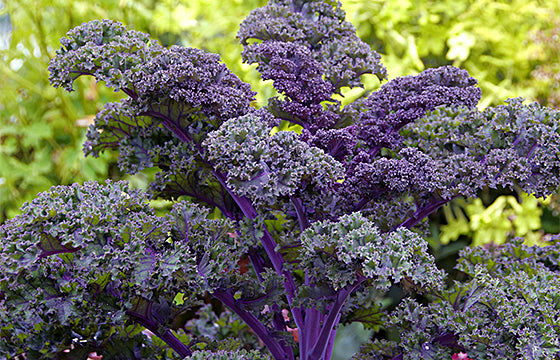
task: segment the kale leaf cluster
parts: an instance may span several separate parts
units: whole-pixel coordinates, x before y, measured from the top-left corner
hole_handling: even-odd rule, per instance
[[[237,35],[244,47],[243,61],[256,64],[263,80],[271,80],[278,93],[259,109],[253,103],[255,93],[222,63],[218,55],[182,46],[163,47],[146,35],[109,20],[88,22],[70,31],[49,66],[51,84],[70,91],[76,78],[87,75],[126,95],[122,101],[105,105],[89,128],[83,152],[94,157],[106,150],[118,150],[120,168],[130,174],[155,167],[156,175],[146,191],[134,190],[124,181],[54,187],[23,206],[21,214],[0,226],[0,354],[5,357],[24,356],[28,359],[86,358],[93,351],[108,359],[177,358],[208,359],[330,359],[338,325],[358,322],[379,332],[354,359],[450,359],[455,353],[466,353],[470,359],[551,359],[560,357],[560,240],[554,237],[537,247],[527,247],[519,240],[497,247],[465,248],[459,255],[456,280],[437,267],[423,234],[430,214],[457,197],[475,197],[482,189],[519,189],[545,198],[560,186],[560,112],[512,98],[504,105],[480,111],[477,107],[482,92],[466,71],[447,66],[388,81],[380,89],[345,105],[340,100],[347,88],[361,87],[364,74],[384,80],[387,74],[378,54],[357,37],[339,2],[330,0],[272,0],[245,18]],[[148,201],[160,198],[176,202],[166,214],[155,214]],[[231,332],[208,329],[208,318]],[[399,290],[403,300],[390,305]]]

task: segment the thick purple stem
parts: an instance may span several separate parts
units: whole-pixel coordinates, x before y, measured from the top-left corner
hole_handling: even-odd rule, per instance
[[[300,342],[303,338],[303,343],[300,343],[300,359],[306,359],[311,350],[314,344],[319,335],[320,322],[324,320],[325,316],[319,312],[316,308],[312,307],[305,310],[305,327],[300,334]]]
[[[274,269],[280,275],[286,275],[283,271],[283,266],[284,260],[281,254],[275,250],[276,248],[276,243],[266,228],[263,228],[264,234],[261,240],[261,242],[271,261]],[[258,214],[248,198],[240,196],[231,191],[227,186],[224,176],[214,170],[214,175],[227,190],[240,208],[245,216],[250,219],[253,220],[257,218]],[[292,295],[295,293],[295,284],[288,287]],[[289,277],[291,279],[291,273]]]
[[[402,227],[411,228],[421,221],[423,219],[436,210],[447,203],[459,196],[454,196],[449,199],[435,199],[435,201],[416,211],[414,215],[399,225],[398,227]]]
[[[276,251],[277,244],[268,230],[264,226],[261,242],[268,256],[272,263],[274,269],[279,276],[284,276],[286,280],[284,284],[287,294],[288,302],[290,306],[295,295],[296,287],[294,280],[291,273],[283,269],[284,260],[281,254]],[[215,176],[232,197],[247,218],[254,220],[259,215],[248,198],[236,194],[228,187],[224,175],[214,170],[213,172]],[[296,309],[292,309],[292,313],[294,317],[297,327],[301,329],[303,324],[301,312]]]
[[[331,332],[331,334],[329,338],[325,352],[325,356],[324,360],[330,360],[332,356],[332,353],[336,336],[337,330],[337,328],[334,328]],[[340,320],[341,314],[339,313],[337,320],[336,318],[336,323],[338,324]]]
[[[121,90],[127,95],[132,98],[135,99],[138,97],[134,90],[126,88],[122,88]]]
[[[162,124],[170,131],[176,135],[181,141],[189,143],[192,140],[189,135],[182,130],[174,121],[163,114],[155,111],[147,111],[140,114],[144,116],[148,116],[162,120]],[[202,150],[197,146],[198,150]]]
[[[302,200],[299,198],[290,198],[295,208],[301,230],[303,231],[309,227],[310,223],[304,209]]]
[[[155,335],[164,341],[168,346],[179,354],[182,358],[192,355],[192,351],[173,334],[170,330],[167,330],[161,335],[158,328],[159,324],[155,321],[147,318],[131,311],[127,311],[126,314],[131,317],[134,321],[149,330]]]
[[[322,359],[322,357],[325,353],[329,341],[332,334],[332,332],[340,319],[340,312],[346,300],[351,293],[367,279],[365,277],[361,277],[353,284],[348,287],[341,290],[338,294],[335,302],[330,310],[328,315],[319,334],[318,338],[312,350],[308,355],[306,360],[311,360]]]
[[[211,296],[213,296],[238,315],[255,333],[263,342],[276,360],[293,360],[293,354],[289,348],[290,351],[286,351],[280,344],[280,343],[273,338],[272,335],[264,325],[252,314],[238,307],[236,301],[232,295],[215,289]]]

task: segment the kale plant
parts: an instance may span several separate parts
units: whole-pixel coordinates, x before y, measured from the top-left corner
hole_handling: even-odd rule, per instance
[[[363,74],[387,78],[378,54],[358,38],[337,1],[271,0],[268,5],[253,11],[241,25],[238,36],[244,46],[243,60],[256,64],[264,80],[271,80],[279,94],[257,109],[250,85],[241,81],[211,52],[178,46],[163,47],[145,35],[108,20],[88,22],[70,31],[49,67],[51,84],[71,91],[74,80],[86,74],[127,96],[119,102],[107,104],[97,115],[84,144],[85,155],[97,156],[106,149],[118,150],[120,168],[132,175],[147,168],[159,169],[147,192],[131,189],[125,181],[54,187],[23,206],[22,213],[0,227],[2,274],[0,278],[0,353],[7,358],[23,354],[28,359],[84,359],[93,351],[108,359],[174,358],[213,359],[330,359],[338,325],[359,322],[380,332],[354,358],[365,359],[527,358],[548,359],[560,357],[560,295],[559,242],[555,237],[541,247],[523,246],[520,240],[500,247],[468,248],[461,253],[456,269],[462,276],[454,280],[437,266],[422,235],[429,214],[457,197],[473,197],[484,188],[519,189],[543,198],[555,191],[560,183],[560,112],[516,99],[480,112],[476,107],[482,92],[466,71],[448,66],[385,82],[379,90],[343,106],[340,100],[345,88],[360,87]],[[167,214],[157,215],[148,203],[154,197],[176,202]],[[394,291],[400,287],[407,296],[396,306],[387,306]],[[211,329],[203,316],[233,330],[229,333]],[[241,321],[251,329],[242,334]]]

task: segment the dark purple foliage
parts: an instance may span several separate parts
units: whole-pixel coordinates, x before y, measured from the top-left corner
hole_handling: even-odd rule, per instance
[[[474,109],[480,99],[481,91],[477,86],[477,80],[469,76],[467,71],[450,66],[425,70],[417,76],[407,76],[395,79],[382,86],[380,90],[373,93],[360,105],[366,110],[356,123],[358,128],[358,136],[369,148],[369,153],[375,155],[384,147],[392,149],[399,145],[402,138],[399,133],[400,129],[412,122],[425,116],[427,112],[433,110],[440,105],[459,105]]]
[[[258,68],[264,80],[273,79],[275,87],[285,98],[270,98],[268,108],[277,117],[300,125],[314,133],[319,129],[335,127],[341,121],[337,110],[325,109],[321,103],[326,101],[339,105],[331,96],[339,92],[342,87],[362,86],[360,76],[364,74],[375,74],[381,79],[385,78],[387,72],[380,62],[380,56],[356,36],[353,26],[344,20],[345,15],[339,3],[324,3],[320,1],[297,2],[287,1],[270,1],[267,6],[254,10],[242,23],[238,36],[244,46],[242,57],[247,63],[258,63]]]
[[[321,63],[314,58],[310,49],[302,45],[296,43],[275,41],[272,40],[246,47],[243,53],[246,53],[245,60],[249,62],[254,62],[260,65],[256,68],[261,72],[263,80],[273,80],[275,88],[281,93],[293,101],[306,105],[315,104],[329,100],[334,91],[333,85],[322,78],[323,69]]]
[[[93,21],[70,31],[49,67],[51,83],[71,91],[74,79],[88,74],[128,97],[105,106],[97,115],[84,144],[85,155],[97,156],[106,149],[119,150],[119,167],[132,174],[154,166],[158,170],[147,194],[130,188],[125,182],[54,187],[22,207],[22,214],[0,226],[0,260],[5,268],[0,278],[0,354],[9,358],[25,352],[25,358],[84,358],[94,350],[106,359],[169,358],[168,346],[182,358],[237,359],[330,360],[338,325],[357,321],[374,330],[384,329],[394,340],[378,339],[365,346],[355,359],[444,359],[464,350],[473,358],[558,358],[560,331],[556,324],[560,314],[557,237],[543,248],[529,248],[516,243],[499,248],[463,250],[457,268],[466,278],[448,284],[419,233],[429,214],[458,196],[473,197],[485,188],[518,189],[546,197],[560,185],[560,112],[514,99],[502,106],[479,111],[480,89],[466,71],[451,67],[428,69],[420,74],[391,80],[366,98],[344,106],[332,97],[344,87],[358,87],[362,74],[373,74],[382,80],[387,76],[377,54],[358,38],[352,25],[346,22],[339,1],[271,0],[267,6],[254,10],[242,24],[238,36],[244,46],[243,60],[257,64],[263,79],[272,80],[280,94],[259,110],[250,106],[255,94],[212,53],[176,46],[166,49],[144,35],[111,21]],[[247,347],[265,353],[243,351],[236,337],[204,339],[191,326],[206,323],[197,317],[219,302],[224,307],[218,320],[233,316],[232,330],[244,322],[253,332]],[[148,198],[183,199],[160,217],[148,204]],[[384,308],[400,287],[406,297],[392,312]],[[282,130],[282,121],[301,126],[301,132]],[[140,331],[149,328],[151,338]]]
[[[333,85],[335,93],[345,86],[361,86],[360,76],[367,73],[375,74],[380,78],[385,78],[386,71],[379,61],[381,57],[356,36],[354,27],[344,20],[345,14],[339,2],[272,0],[264,7],[254,10],[242,23],[238,36],[245,47],[243,55],[245,61],[253,62],[258,61],[263,70],[272,67],[265,59],[272,59],[262,52],[266,47],[257,46],[261,41],[264,45],[268,42],[291,43],[308,49],[311,56],[320,63],[324,77]]]

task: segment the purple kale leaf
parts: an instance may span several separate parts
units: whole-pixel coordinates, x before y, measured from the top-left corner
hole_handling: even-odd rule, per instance
[[[128,96],[119,102],[106,105],[97,115],[87,134],[84,153],[95,156],[108,149],[119,151],[119,168],[131,174],[153,167],[158,170],[147,194],[130,188],[126,183],[88,184],[53,188],[21,208],[23,213],[0,227],[1,257],[5,269],[0,278],[0,350],[2,354],[57,358],[69,347],[76,358],[97,350],[106,358],[164,357],[166,345],[183,358],[267,358],[253,352],[230,351],[235,340],[211,345],[216,352],[196,352],[197,335],[183,333],[204,309],[226,307],[236,321],[244,321],[274,359],[329,360],[339,323],[358,321],[396,336],[371,343],[358,355],[368,359],[438,359],[469,350],[469,356],[558,358],[558,329],[552,325],[558,315],[557,242],[541,248],[528,248],[516,243],[500,248],[463,250],[456,270],[464,275],[462,281],[445,283],[446,275],[437,268],[426,241],[418,234],[430,214],[456,197],[474,197],[483,189],[517,189],[547,197],[560,185],[560,112],[513,99],[505,105],[480,111],[476,107],[481,95],[475,79],[456,67],[443,67],[389,81],[364,98],[343,106],[338,96],[344,87],[360,87],[362,74],[387,77],[379,55],[357,37],[338,1],[273,0],[250,14],[237,34],[243,45],[243,60],[257,65],[263,79],[272,81],[279,94],[258,110],[251,106],[255,93],[220,61],[220,56],[196,49],[175,46],[165,48],[147,36],[110,20],[88,22],[69,32],[49,66],[51,83],[71,91],[74,79],[87,74]],[[180,200],[164,216],[157,216],[147,202],[150,197]],[[405,298],[400,305],[390,299],[400,288]],[[151,339],[140,330],[145,328],[152,332]]]
[[[437,359],[450,356],[453,352],[465,352],[471,358],[554,358],[560,356],[558,349],[560,334],[556,320],[560,314],[559,277],[557,264],[550,263],[551,258],[558,258],[558,240],[541,247],[522,246],[520,240],[492,249],[480,247],[462,250],[457,268],[470,276],[466,282],[457,282],[442,294],[441,300],[427,305],[422,305],[412,300],[405,300],[390,316],[389,324],[401,334],[398,346],[392,345],[394,353],[399,353],[406,358],[420,358]]]
[[[222,220],[207,220],[208,211],[190,204],[179,203],[174,206],[171,216],[158,217],[148,205],[146,194],[138,190],[133,190],[124,182],[101,185],[91,182],[83,185],[59,186],[41,194],[22,208],[22,214],[0,226],[1,256],[4,270],[0,279],[0,310],[11,315],[2,319],[1,326],[3,333],[0,349],[8,354],[15,355],[24,351],[29,358],[49,350],[51,358],[72,347],[88,352],[98,351],[108,357],[115,356],[111,349],[118,349],[117,345],[130,348],[132,358],[142,358],[148,354],[166,351],[157,347],[141,347],[149,342],[143,333],[131,331],[136,324],[147,328],[183,356],[191,353],[187,346],[179,342],[171,330],[176,317],[187,308],[198,303],[197,297],[209,289],[218,288],[226,274],[237,272],[237,259],[247,251],[229,235],[233,230],[229,222]],[[183,307],[176,305],[174,298],[180,292],[186,303]],[[47,341],[41,340],[49,336],[55,336]]]
[[[385,78],[387,72],[380,62],[380,56],[356,36],[354,27],[344,20],[345,14],[339,3],[330,3],[319,1],[297,2],[279,0],[269,2],[266,6],[254,10],[242,23],[238,36],[245,47],[242,55],[245,62],[257,64],[264,80],[273,80],[275,88],[284,96],[269,99],[269,110],[278,117],[300,125],[314,132],[322,128],[330,128],[340,123],[340,116],[337,109],[324,110],[321,102],[330,102],[339,108],[339,102],[332,99],[332,95],[340,93],[341,87],[351,87],[362,86],[360,76],[364,74],[375,74],[381,79]]]
[[[11,315],[2,317],[1,327],[4,334],[0,347],[5,353],[13,356],[24,351],[29,359],[45,353],[51,358],[72,347],[82,351],[102,351],[118,345],[133,358],[164,350],[141,346],[146,343],[145,334],[128,331],[130,314],[138,303],[172,301],[174,274],[189,264],[188,251],[183,244],[166,242],[172,227],[168,219],[155,216],[147,203],[146,194],[129,188],[126,183],[108,183],[104,186],[91,182],[83,185],[54,187],[23,206],[22,214],[10,220],[0,227],[1,251],[3,270],[0,284],[2,312]],[[163,337],[171,337],[169,330],[159,329],[150,311],[135,315],[144,320],[142,324]],[[171,289],[172,293],[157,290],[160,286]],[[161,319],[163,324],[169,319]]]
[[[277,201],[278,196],[288,197],[294,195],[296,190],[305,188],[305,184],[327,187],[343,177],[343,168],[337,161],[319,149],[299,140],[297,134],[292,131],[279,131],[270,136],[271,130],[262,119],[253,114],[230,120],[222,125],[220,129],[210,134],[204,144],[209,160],[213,161],[217,168],[227,174],[227,184],[236,194],[248,197],[256,203],[264,202],[270,205]]]
[[[481,91],[477,86],[477,81],[464,70],[449,66],[425,70],[417,76],[408,76],[397,78],[383,85],[381,89],[371,94],[366,100],[359,104],[365,111],[357,121],[358,132],[356,136],[368,146],[370,155],[376,155],[381,148],[395,148],[401,141],[400,130],[406,125],[425,116],[430,111],[441,105],[460,105],[473,109],[481,98]]]

